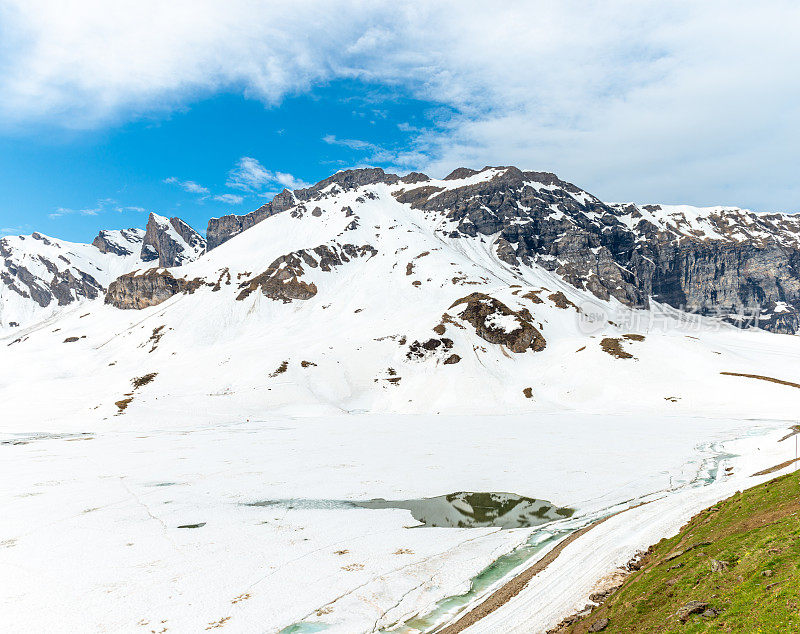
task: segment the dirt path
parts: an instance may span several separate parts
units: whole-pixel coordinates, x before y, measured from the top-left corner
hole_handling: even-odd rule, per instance
[[[560,542],[541,559],[499,588],[455,622],[436,632],[436,634],[455,634],[463,631],[506,603],[520,592],[529,582],[532,578],[547,568],[560,554],[567,546],[598,525],[619,514],[645,504],[643,503],[618,512],[596,521],[589,525],[573,533]]]
[[[760,476],[770,474],[783,469],[788,466],[796,462],[800,461],[800,458],[795,458],[776,465],[767,469],[755,473],[750,477]]]
[[[788,386],[800,389],[800,384],[795,383],[771,377],[759,375],[743,373],[739,373],[722,371],[720,375],[741,377],[757,379],[774,383]]]

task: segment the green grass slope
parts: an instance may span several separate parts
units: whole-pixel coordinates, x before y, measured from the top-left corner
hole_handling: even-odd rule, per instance
[[[580,620],[556,630],[560,633],[609,632],[726,632],[769,633],[800,632],[800,472],[793,472],[737,494],[698,514],[674,537],[663,540],[649,549],[640,566],[608,600]]]

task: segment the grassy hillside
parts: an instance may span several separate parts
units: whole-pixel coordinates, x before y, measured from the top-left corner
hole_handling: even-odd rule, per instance
[[[793,472],[735,495],[695,516],[675,537],[663,540],[650,548],[641,565],[607,601],[579,621],[557,630],[561,633],[606,632],[704,632],[709,631],[763,633],[800,632],[800,472]]]

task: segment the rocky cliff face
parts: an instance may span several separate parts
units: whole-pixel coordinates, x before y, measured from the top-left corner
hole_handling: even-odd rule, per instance
[[[170,219],[151,213],[148,220],[141,250],[141,257],[144,262],[158,260],[159,267],[173,267],[192,261],[206,250],[206,242],[204,238],[181,219],[176,217]]]
[[[183,292],[192,292],[202,283],[196,280],[191,281],[181,278],[176,278],[166,269],[153,268],[142,272],[137,271],[122,275],[110,284],[105,296],[105,302],[121,309],[140,309],[159,304],[176,294]]]
[[[101,230],[91,243],[102,253],[110,253],[122,256],[129,256],[141,250],[143,239],[143,232],[139,229],[124,229],[122,230]]]
[[[205,249],[205,240],[179,218],[168,219],[151,214],[145,231],[141,229],[101,230],[90,244],[73,243],[34,233],[28,236],[10,236],[0,240],[0,328],[21,326],[47,317],[61,307],[85,300],[93,300],[104,296],[110,283],[122,274],[141,267],[146,261],[165,266],[176,266],[196,259]]]
[[[270,202],[245,215],[228,215],[217,218],[210,218],[206,234],[207,244],[207,250],[211,250],[268,217],[292,207],[296,202],[292,193],[285,189]]]
[[[481,173],[495,171],[491,177],[448,189],[427,185],[397,191],[395,197],[415,208],[440,213],[452,221],[449,237],[495,236],[497,257],[515,267],[536,263],[552,271],[577,288],[588,290],[601,299],[612,297],[629,306],[646,308],[652,299],[686,311],[720,316],[740,325],[756,325],[777,332],[796,332],[800,305],[800,219],[784,214],[758,214],[735,208],[718,207],[701,209],[686,206],[636,205],[610,205],[549,173],[525,172],[512,168],[485,168]],[[476,172],[458,169],[444,180],[475,179]]]

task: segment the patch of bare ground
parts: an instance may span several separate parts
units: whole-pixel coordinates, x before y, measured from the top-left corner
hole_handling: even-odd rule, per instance
[[[139,377],[135,377],[132,381],[134,389],[138,389],[152,382],[157,375],[157,372],[152,372]]]
[[[133,401],[134,393],[136,390],[152,382],[158,373],[152,372],[139,377],[134,377],[132,380],[133,388],[133,392],[123,395],[126,397],[114,403],[118,410],[117,415],[121,415],[127,408],[129,404]]]
[[[577,306],[571,301],[567,298],[563,292],[559,291],[549,295],[548,297],[558,308],[562,309],[566,309],[571,307],[579,310]]]
[[[625,334],[624,333],[623,338],[627,340],[640,342],[645,340],[645,336],[644,335],[636,334]]]
[[[796,462],[800,461],[800,458],[794,458],[773,466],[755,473],[750,477],[760,476],[770,474],[781,470],[787,467]]]
[[[533,397],[532,389],[531,387],[527,387],[523,389],[523,393],[525,397],[529,399]]]
[[[288,360],[281,363],[275,371],[269,374],[269,378],[274,378],[281,374],[286,372],[288,368]]]
[[[600,343],[601,349],[612,356],[619,359],[629,359],[634,358],[633,355],[623,350],[620,338],[603,338]]]
[[[798,434],[800,434],[800,425],[792,425],[790,428],[790,433],[781,438],[778,442],[782,442]]]
[[[800,388],[800,384],[771,377],[753,374],[722,371],[720,375],[732,376],[756,379],[796,388]]]
[[[131,397],[126,398],[119,401],[115,402],[115,404],[118,408],[118,414],[124,412],[127,407],[133,399],[132,395]]]
[[[153,329],[152,333],[148,341],[151,345],[149,352],[150,353],[154,352],[158,346],[161,339],[165,333],[164,330],[165,326],[161,325]]]
[[[304,360],[302,361],[301,362],[301,366],[304,368],[313,367],[311,366],[315,367],[318,365],[315,363],[310,361]]]
[[[532,303],[537,304],[542,304],[545,302],[537,295],[542,291],[540,290],[536,291],[532,290],[522,295],[522,297],[527,299],[531,301]]]

